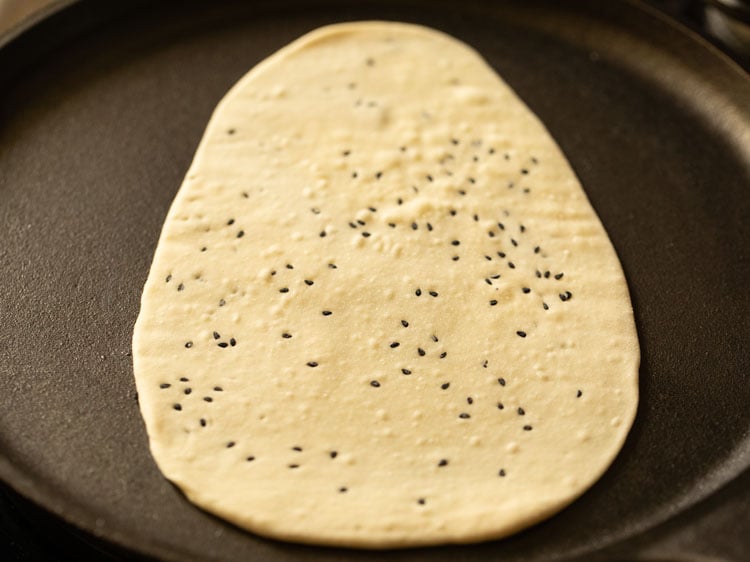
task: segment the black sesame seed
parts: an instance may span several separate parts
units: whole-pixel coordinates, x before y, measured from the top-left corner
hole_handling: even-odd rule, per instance
[[[441,389],[445,390],[449,388],[450,384],[451,383],[447,382],[441,385]]]
[[[517,241],[515,239],[511,238],[510,240],[512,245],[515,247],[519,246],[518,245]]]
[[[524,225],[520,224],[522,225],[519,225],[519,231],[522,233],[524,233],[526,229]]]
[[[283,293],[288,293],[290,288],[284,287],[278,290],[280,291],[278,292]]]
[[[253,456],[248,456],[247,458],[246,456],[246,461],[249,462],[251,462],[255,460],[255,457]]]
[[[417,288],[415,292],[415,294],[417,297],[421,296],[422,293],[420,288]]]
[[[340,492],[338,493],[346,493],[348,489],[345,487],[340,487],[338,491]]]
[[[323,316],[328,316],[332,315],[332,312],[328,310],[323,310],[322,313]]]
[[[183,392],[184,392],[185,395],[188,395],[192,393],[192,389],[188,387],[189,388],[185,388]]]
[[[320,230],[319,237],[321,237],[322,238],[327,236],[327,234],[325,230],[321,231]]]
[[[492,279],[498,279],[502,276],[500,274],[496,274],[489,277]]]
[[[179,381],[180,380],[182,382],[189,382],[189,379],[186,377],[180,377]]]
[[[579,398],[581,397],[583,393],[582,392],[581,390],[577,390],[577,392],[576,397]]]
[[[171,384],[167,383],[161,383],[160,386],[161,389],[166,389],[171,387]]]
[[[522,408],[520,406],[517,410],[518,415],[522,416],[525,415],[525,410]]]
[[[329,263],[328,266],[329,269],[337,269],[337,266],[333,263]]]
[[[506,256],[506,254],[504,252],[498,251],[497,254],[500,258],[505,258]]]
[[[458,261],[460,259],[459,256],[456,255],[451,258],[454,261]]]
[[[178,291],[183,291],[184,289],[184,284],[182,283],[180,283],[177,288]]]
[[[172,275],[170,274],[166,276],[165,281],[165,282],[169,283],[171,281],[172,277]]]
[[[214,331],[213,334],[213,338],[216,340],[220,339],[220,334],[218,332]]]
[[[534,253],[537,254],[541,251],[541,248],[538,246],[537,245],[534,249]]]
[[[304,283],[309,286],[311,286],[315,283],[311,280],[307,279],[303,281],[305,282]]]
[[[428,174],[427,173],[426,178],[430,183],[431,181],[432,183],[433,179],[432,175]]]
[[[227,225],[231,225],[234,224],[235,220],[232,218],[231,218],[227,221]]]
[[[377,212],[377,208],[371,206],[369,207],[368,208],[369,211],[374,213]]]
[[[520,337],[525,338],[527,334],[526,333],[525,331],[517,331],[516,334]]]
[[[460,245],[460,241],[458,240],[454,240],[450,243],[454,246],[456,246]]]
[[[430,296],[435,297],[439,296],[438,295],[438,292],[434,291],[429,291]]]
[[[231,448],[235,446],[237,444],[233,441],[231,441],[226,444],[226,448]]]
[[[495,237],[495,235],[494,231],[488,231],[488,236],[491,237]]]
[[[193,346],[193,342],[191,341],[189,341],[185,343],[185,348],[191,348]]]
[[[288,339],[293,337],[292,336],[290,333],[285,333],[287,332],[283,333],[282,334],[282,338]]]
[[[543,302],[542,305],[544,310],[548,310],[549,308],[550,307],[546,304],[548,303]]]
[[[457,191],[459,195],[464,196],[466,195],[466,191],[461,189]]]
[[[226,302],[225,299],[220,299],[219,302],[219,307],[221,307],[225,306]]]
[[[418,228],[418,226],[416,222],[413,222],[411,225],[412,230],[417,230]]]
[[[439,341],[437,336],[433,334],[431,337],[432,341],[437,343]]]
[[[372,235],[368,232],[365,231],[361,233],[363,237],[367,238],[371,236]]]
[[[356,179],[358,177],[358,173],[357,171],[353,171],[352,174],[352,178]]]
[[[425,505],[426,501],[424,498],[419,498],[417,502],[420,505]]]
[[[293,448],[292,446],[292,450],[298,452],[302,452],[302,448],[298,446],[294,446]]]
[[[501,230],[505,230],[505,227],[503,223],[499,222],[498,221],[498,226]]]
[[[502,378],[498,378],[498,383],[502,386],[506,386],[506,381],[505,379],[501,377]]]
[[[182,406],[178,403],[174,404],[173,405],[173,409],[177,411],[181,411],[182,410]]]
[[[492,281],[488,278],[485,278],[485,282],[489,285],[492,285]]]
[[[392,223],[388,223],[388,226],[391,228],[395,228],[396,226],[396,224],[391,222]]]
[[[545,271],[544,273],[544,277],[547,278],[549,278],[551,274],[550,271]]]
[[[432,227],[431,223],[427,222],[426,225],[428,231],[432,231],[433,229],[433,225]]]
[[[489,304],[492,306],[494,306],[498,304],[498,301],[494,299],[493,299],[489,301]]]
[[[476,180],[472,177],[469,177],[468,180],[471,184],[475,184]]]
[[[499,474],[500,477],[505,477],[506,475],[506,471],[504,469],[500,469],[498,474]]]
[[[207,249],[207,247],[202,247],[201,250],[201,252],[205,252]]]
[[[400,343],[398,342],[392,342],[390,345],[391,348],[395,348],[399,347]]]
[[[398,197],[397,202],[398,205],[402,205],[403,203],[403,199]]]
[[[401,320],[401,323],[403,327],[408,327],[409,325],[408,321],[404,320]]]
[[[542,277],[542,273],[536,269],[535,274],[537,278],[541,278]]]
[[[413,372],[411,370],[404,368],[400,371],[405,375],[409,375]]]
[[[446,459],[441,459],[438,463],[438,467],[443,467],[447,466],[448,462],[448,460]]]
[[[440,353],[439,358],[442,359],[446,357],[447,356],[447,352],[443,351],[445,352]]]
[[[205,427],[207,424],[206,420],[203,418],[202,417],[199,421],[201,427]]]
[[[375,380],[372,380],[370,383],[371,386],[376,388],[379,387],[380,387],[380,385],[379,381]]]
[[[349,150],[344,150],[341,155],[345,157],[350,155],[351,153],[351,151]]]
[[[488,367],[488,362],[489,364],[488,360],[485,359],[482,364],[483,369]]]
[[[521,174],[526,175],[529,173],[528,169],[523,168],[523,169],[520,170]]]
[[[205,396],[207,397],[203,397],[203,399],[205,402],[209,402],[209,403],[213,401],[213,398],[209,396]]]
[[[459,418],[464,419],[469,419],[470,417],[470,415],[469,414],[464,412],[464,413],[459,414]]]
[[[564,273],[559,273],[553,276],[557,280],[563,279]]]
[[[522,290],[523,293],[525,294],[529,294],[531,291],[531,289],[527,287],[523,287]]]
[[[349,222],[349,226],[354,229],[358,228],[357,227],[357,224],[353,222]]]
[[[235,338],[230,338],[230,342],[229,342],[232,347],[236,346],[236,342],[237,343]]]
[[[381,171],[377,171],[379,172],[376,172],[375,177],[376,179],[380,179],[382,177],[383,173]]]
[[[500,402],[497,403],[497,408],[501,410],[503,410],[504,409],[504,405]]]
[[[486,255],[484,256],[487,261],[491,261],[493,259],[490,256]]]
[[[470,397],[467,397],[467,403],[470,405],[472,405],[474,401],[472,397],[468,396]]]
[[[295,469],[299,467],[299,464],[289,464],[288,467],[290,469]]]
[[[335,451],[330,451],[329,455],[331,459],[335,459],[337,457],[338,453],[338,452],[334,450]]]
[[[241,238],[243,237],[245,233],[244,230],[239,230],[241,231],[238,231],[236,236],[237,238]]]
[[[449,212],[450,216],[456,216],[457,212],[456,210],[452,209]]]
[[[509,268],[514,269],[515,269],[515,264],[512,262],[508,262],[508,264]]]
[[[221,342],[217,344],[219,348],[224,348],[228,347],[228,343],[224,342]]]
[[[425,356],[426,353],[424,349],[420,348],[418,348],[417,351],[419,356]]]
[[[307,366],[313,368],[318,366],[318,363],[314,361],[309,361],[311,362],[307,362]]]
[[[523,430],[528,431],[530,431],[534,428],[530,425],[525,425],[524,427],[523,425]]]
[[[221,392],[223,391],[223,388],[219,386],[215,386],[213,389],[214,391]]]

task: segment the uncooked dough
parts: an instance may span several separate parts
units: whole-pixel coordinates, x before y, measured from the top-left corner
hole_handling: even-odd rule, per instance
[[[248,72],[218,105],[167,217],[147,280],[133,340],[135,378],[152,453],[161,471],[197,505],[255,533],[292,541],[377,548],[477,541],[506,536],[560,511],[596,481],[619,452],[636,413],[639,349],[626,282],[613,247],[567,161],[542,124],[474,50],[443,33],[417,26],[382,21],[326,26],[300,38]]]

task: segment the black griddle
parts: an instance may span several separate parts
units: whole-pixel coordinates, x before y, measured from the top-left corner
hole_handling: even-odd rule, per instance
[[[169,560],[365,561],[382,559],[426,561],[692,559],[702,554],[738,561],[750,558],[750,321],[750,78],[716,49],[640,3],[591,1],[381,1],[301,0],[188,2],[114,1],[73,3],[0,45],[0,473],[4,494],[19,502],[21,514],[50,512],[49,525],[72,524],[87,541],[122,558],[129,552]],[[614,465],[583,497],[558,515],[509,539],[489,543],[377,553],[286,544],[248,534],[194,507],[160,475],[149,454],[132,375],[130,341],[140,296],[162,223],[214,106],[230,86],[257,62],[308,30],[333,22],[375,18],[416,22],[444,30],[478,49],[548,127],[574,167],[616,247],[629,283],[642,350],[641,401],[635,425]]]

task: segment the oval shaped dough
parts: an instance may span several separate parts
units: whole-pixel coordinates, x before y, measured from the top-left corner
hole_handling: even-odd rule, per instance
[[[474,541],[506,536],[558,511],[586,490],[613,461],[636,415],[639,350],[626,283],[614,250],[568,163],[542,124],[471,48],[439,32],[403,23],[363,22],[324,27],[300,38],[251,70],[219,104],[166,220],[145,288],[134,336],[134,372],[152,453],[163,473],[197,505],[256,533],[293,541],[377,548]]]

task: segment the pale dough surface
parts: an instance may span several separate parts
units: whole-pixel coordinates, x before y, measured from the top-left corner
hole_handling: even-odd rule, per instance
[[[634,419],[638,397],[639,347],[625,278],[611,243],[563,154],[537,118],[472,48],[432,29],[398,23],[364,22],[324,27],[301,38],[249,71],[218,105],[166,220],[145,288],[133,343],[136,384],[153,455],[163,473],[199,506],[253,532],[294,541],[376,548],[475,541],[506,536],[561,510],[595,482],[619,452]]]

